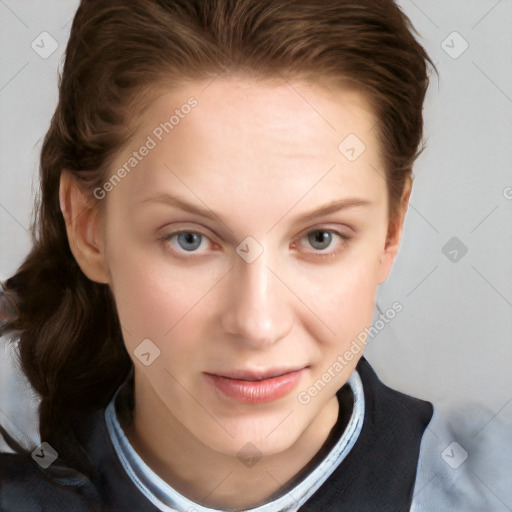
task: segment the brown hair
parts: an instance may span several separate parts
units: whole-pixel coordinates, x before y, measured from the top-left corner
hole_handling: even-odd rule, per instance
[[[414,27],[393,0],[163,0],[82,0],[74,19],[59,83],[59,101],[43,144],[40,163],[41,194],[36,203],[32,228],[33,248],[14,276],[6,281],[0,304],[2,333],[18,337],[21,367],[40,397],[40,437],[59,449],[68,416],[72,410],[103,407],[133,365],[125,349],[114,300],[108,286],[90,281],[82,272],[71,253],[59,201],[59,183],[62,170],[70,170],[91,198],[93,189],[105,181],[112,159],[137,130],[137,118],[161,90],[195,79],[205,79],[232,72],[263,78],[303,78],[318,83],[350,84],[364,91],[379,120],[378,134],[389,193],[390,216],[397,211],[405,181],[411,177],[413,162],[422,150],[423,124],[422,109],[428,83],[428,64],[436,68],[413,34]]]

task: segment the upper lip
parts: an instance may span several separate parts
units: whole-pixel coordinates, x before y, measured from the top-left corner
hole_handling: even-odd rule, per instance
[[[306,366],[296,366],[287,368],[277,367],[258,370],[239,369],[237,370],[213,372],[207,372],[211,375],[238,380],[253,381],[258,381],[273,378],[303,369]]]

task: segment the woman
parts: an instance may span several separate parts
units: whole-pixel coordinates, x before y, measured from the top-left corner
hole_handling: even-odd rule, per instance
[[[41,153],[41,195],[33,249],[15,275],[5,283],[2,298],[3,333],[18,338],[23,371],[42,398],[40,409],[41,444],[30,453],[2,454],[2,510],[334,510],[441,510],[457,491],[442,484],[421,493],[430,471],[439,476],[454,469],[424,462],[436,449],[427,427],[433,420],[433,404],[398,393],[380,382],[363,355],[372,320],[377,286],[387,278],[398,249],[412,184],[412,165],[422,149],[422,107],[428,83],[428,55],[415,39],[409,21],[392,0],[339,1],[186,0],[82,0],[73,23],[60,85],[59,102]],[[402,310],[397,301],[379,319],[387,323]],[[480,506],[484,498],[468,490],[463,504]]]

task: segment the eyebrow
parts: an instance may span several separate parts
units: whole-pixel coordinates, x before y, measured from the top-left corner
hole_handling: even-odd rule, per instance
[[[311,221],[318,217],[337,212],[346,209],[364,206],[370,206],[373,204],[371,201],[354,197],[335,200],[324,205],[292,218],[294,223]],[[179,197],[169,194],[161,195],[144,199],[138,204],[156,203],[162,204],[178,208],[184,211],[213,220],[220,220],[224,223],[224,219],[208,208],[200,205],[190,203]],[[288,214],[293,208],[293,207],[284,214],[282,218]]]

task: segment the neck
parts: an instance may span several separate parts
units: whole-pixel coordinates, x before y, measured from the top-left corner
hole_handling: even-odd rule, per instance
[[[231,510],[253,508],[273,499],[281,494],[283,488],[295,483],[294,478],[313,458],[325,443],[338,418],[339,408],[337,397],[333,397],[292,446],[282,452],[262,457],[256,464],[246,466],[237,458],[211,449],[190,433],[159,400],[154,393],[148,393],[143,386],[135,386],[135,408],[131,424],[122,425],[131,444],[147,465],[166,482],[182,495],[195,502],[207,507]],[[162,437],[162,432],[169,433]]]

